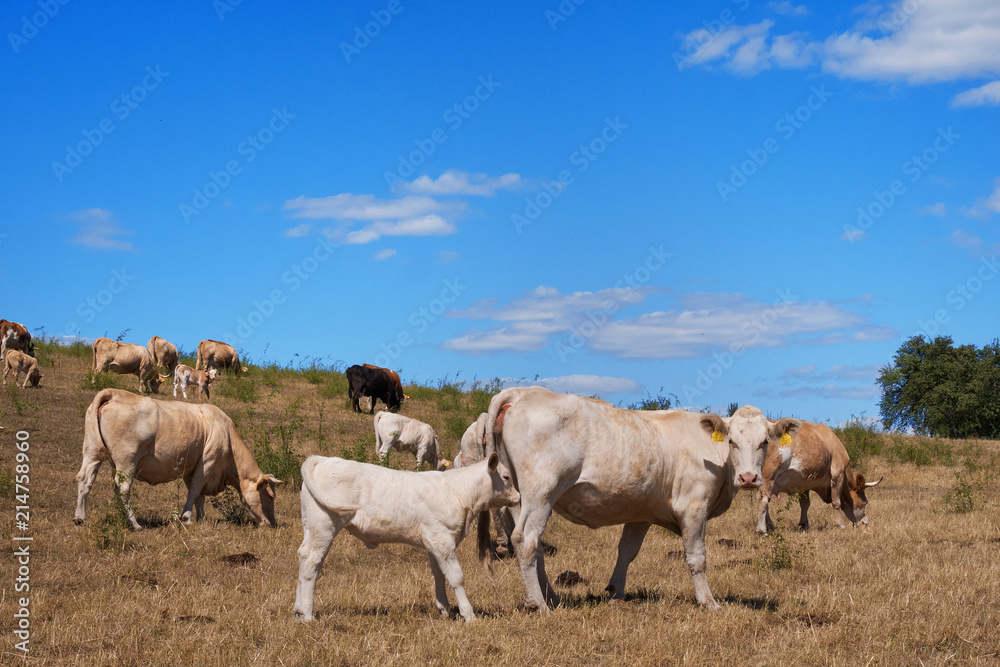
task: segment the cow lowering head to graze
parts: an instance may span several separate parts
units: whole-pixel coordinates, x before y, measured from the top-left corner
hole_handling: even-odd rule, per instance
[[[181,388],[184,399],[188,398],[186,392],[187,386],[191,384],[196,386],[204,396],[207,401],[210,397],[209,386],[215,378],[217,374],[217,370],[214,366],[207,371],[195,370],[183,364],[179,364],[175,367],[174,376],[174,386],[173,395],[176,399],[178,387]]]
[[[130,489],[134,479],[156,485],[182,478],[187,486],[188,492],[181,519],[189,523],[194,509],[198,520],[204,517],[204,498],[222,492],[228,485],[235,489],[244,505],[258,524],[276,526],[274,507],[275,488],[281,481],[261,471],[250,450],[240,438],[231,419],[214,405],[160,401],[115,389],[104,389],[97,394],[86,412],[82,464],[76,478],[78,482],[78,498],[74,522],[81,526],[86,520],[86,501],[103,461],[110,460],[114,470],[113,484],[116,496],[122,498],[132,529],[141,529],[129,503]]]
[[[376,366],[371,364],[365,363],[363,367],[375,370],[380,370],[387,374],[393,390],[398,398],[400,405],[405,400],[406,396],[404,395],[400,377],[396,371],[386,368]]]
[[[336,535],[344,528],[371,549],[382,543],[404,543],[424,548],[428,553],[435,582],[435,601],[442,615],[449,615],[450,607],[445,587],[445,579],[454,591],[461,616],[469,623],[476,617],[464,590],[464,577],[457,555],[457,548],[470,529],[479,513],[518,502],[519,495],[513,486],[510,474],[495,455],[474,466],[446,472],[406,472],[342,459],[311,456],[302,465],[301,507],[304,536],[298,551],[299,572],[294,613],[296,620],[313,620],[316,579]]]
[[[161,383],[170,377],[159,374],[147,349],[139,345],[112,340],[102,337],[93,342],[92,383],[96,383],[96,375],[109,370],[119,374],[136,375],[139,379],[139,386],[140,392],[148,388],[151,393],[158,394]]]
[[[417,468],[423,462],[427,463],[431,469],[444,470],[448,464],[442,455],[437,436],[431,426],[417,420],[402,415],[380,411],[374,417],[377,456],[382,460],[387,457],[391,449],[415,454]]]
[[[237,351],[229,344],[213,340],[202,340],[197,347],[196,370],[208,370],[213,367],[222,370],[231,370],[237,373],[247,371],[246,367],[241,366]]]
[[[8,349],[13,349],[22,350],[30,356],[34,357],[34,348],[31,342],[31,336],[26,327],[21,324],[3,319],[0,319],[0,359],[5,358]]]
[[[618,560],[607,588],[613,598],[623,598],[628,566],[636,556],[651,525],[659,525],[681,536],[698,603],[711,608],[718,607],[706,580],[705,522],[725,512],[740,489],[756,488],[760,483],[761,469],[769,445],[800,427],[797,420],[784,419],[771,426],[757,408],[744,407],[728,420],[716,415],[666,411],[638,411],[616,408],[602,401],[555,393],[541,387],[509,388],[492,397],[485,440],[487,454],[497,452],[509,468],[521,495],[512,538],[526,592],[526,607],[540,609],[559,601],[545,574],[541,536],[553,509],[572,522],[594,528],[624,523],[618,550]],[[489,556],[489,517],[484,513],[479,522],[479,549],[482,558]]]
[[[168,369],[168,373],[173,373],[179,359],[178,350],[173,344],[166,340],[154,335],[147,343],[147,349],[156,367],[162,366]]]
[[[346,369],[345,374],[348,381],[348,391],[353,411],[360,413],[359,401],[362,396],[367,396],[371,398],[370,414],[374,413],[376,399],[382,400],[389,410],[396,411],[401,407],[402,393],[398,393],[392,378],[382,369],[354,365]]]
[[[868,483],[862,474],[852,471],[849,454],[843,444],[829,426],[802,421],[802,427],[789,442],[790,456],[783,457],[776,451],[770,451],[763,467],[763,483],[759,491],[757,529],[762,535],[775,528],[768,511],[769,500],[781,493],[798,494],[800,506],[800,530],[808,530],[809,491],[813,491],[825,502],[842,511],[852,524],[868,524],[866,488],[878,485],[884,478]]]
[[[14,382],[17,383],[20,373],[25,373],[25,378],[21,388],[27,388],[29,382],[33,387],[37,387],[40,380],[43,376],[39,371],[37,360],[19,350],[9,349],[4,357],[3,385],[7,385],[7,376],[9,371],[14,370]]]

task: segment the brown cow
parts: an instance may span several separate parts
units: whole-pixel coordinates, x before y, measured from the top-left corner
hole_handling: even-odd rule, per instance
[[[880,484],[882,478],[874,482],[866,482],[864,476],[852,470],[847,450],[834,432],[826,425],[802,421],[802,427],[786,446],[770,448],[762,470],[763,482],[759,492],[757,531],[763,534],[775,528],[768,511],[769,500],[780,493],[799,494],[800,510],[800,530],[807,530],[809,526],[807,514],[810,503],[809,492],[814,491],[825,502],[843,511],[852,524],[868,524],[865,508],[868,502],[865,489]]]
[[[383,370],[389,377],[392,387],[394,388],[399,399],[400,405],[407,397],[404,395],[399,375],[394,371],[389,369],[376,366],[371,364],[366,363],[362,366],[371,369]]]
[[[247,368],[241,366],[237,351],[230,345],[226,343],[209,339],[200,341],[197,349],[196,370],[208,370],[213,367],[227,370],[231,369],[235,372],[246,372]]]
[[[26,327],[21,324],[3,319],[0,319],[0,359],[5,358],[7,349],[16,349],[21,350],[34,357],[34,349],[31,343],[31,337]]]
[[[166,340],[154,335],[148,342],[146,346],[155,366],[163,366],[167,368],[169,373],[173,373],[178,363],[178,350],[173,344]]]
[[[138,377],[140,385],[140,393],[147,387],[153,393],[158,393],[160,384],[169,377],[158,373],[150,355],[147,349],[139,345],[115,341],[102,337],[94,341],[93,348],[92,383],[96,383],[96,375],[109,369],[119,374],[129,375],[134,374]]]
[[[282,482],[271,475],[262,473],[249,449],[240,438],[231,419],[220,409],[209,404],[189,404],[176,401],[158,401],[116,389],[104,389],[96,395],[86,412],[82,464],[76,478],[78,482],[78,502],[73,522],[81,526],[86,520],[86,501],[102,463],[109,459],[115,471],[113,483],[116,495],[122,498],[132,529],[140,529],[129,503],[131,483],[136,479],[155,485],[183,478],[188,488],[188,494],[180,520],[190,522],[193,509],[198,520],[204,517],[204,498],[222,492],[228,485],[235,488],[241,500],[258,524],[276,526],[274,509],[275,487]]]
[[[33,387],[37,387],[39,380],[44,376],[39,372],[38,363],[36,359],[18,350],[11,349],[7,351],[4,360],[3,385],[7,385],[7,375],[10,370],[14,370],[14,380],[16,385],[20,373],[25,372],[25,378],[21,388],[26,388],[30,380]]]

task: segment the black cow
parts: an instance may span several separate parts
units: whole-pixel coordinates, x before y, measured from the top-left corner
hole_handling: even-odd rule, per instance
[[[396,390],[396,383],[393,379],[385,370],[369,368],[363,366],[355,365],[348,368],[345,373],[348,381],[349,395],[354,412],[361,412],[359,401],[362,396],[371,397],[371,408],[369,414],[374,413],[376,399],[381,399],[390,411],[398,411],[401,405],[402,397]]]

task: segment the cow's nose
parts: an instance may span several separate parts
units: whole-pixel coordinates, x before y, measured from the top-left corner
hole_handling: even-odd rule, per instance
[[[746,488],[755,488],[760,486],[760,477],[755,473],[743,473],[738,476],[738,481],[741,487]]]

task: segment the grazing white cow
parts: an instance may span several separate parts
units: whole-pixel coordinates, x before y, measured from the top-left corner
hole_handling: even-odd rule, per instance
[[[436,434],[431,426],[415,419],[394,413],[379,411],[374,418],[374,424],[376,439],[376,453],[380,459],[385,459],[391,449],[415,454],[417,467],[423,462],[427,462],[432,469],[443,470],[448,466],[448,462],[443,458]]]
[[[205,397],[207,401],[210,397],[209,386],[215,378],[217,374],[217,370],[214,366],[207,371],[197,370],[183,364],[179,364],[175,366],[174,375],[174,386],[173,395],[176,399],[178,387],[181,388],[184,399],[188,398],[186,394],[186,389],[189,384],[195,385]]]
[[[448,615],[450,609],[445,586],[445,578],[454,591],[461,615],[468,623],[476,618],[464,590],[464,576],[456,554],[461,541],[469,531],[478,513],[517,502],[519,495],[513,486],[509,473],[495,454],[480,464],[458,470],[420,472],[396,471],[379,466],[341,459],[311,456],[302,465],[301,507],[304,538],[299,550],[299,573],[294,613],[296,620],[312,621],[316,579],[334,538],[344,528],[371,549],[382,543],[404,543],[427,549],[434,578],[436,604],[442,615]]]
[[[144,391],[147,387],[153,394],[158,394],[161,383],[170,377],[159,374],[147,349],[139,345],[110,340],[104,337],[100,337],[93,342],[92,384],[96,382],[97,374],[109,370],[122,374],[129,375],[133,374],[138,377],[140,392]]]
[[[204,517],[204,498],[223,492],[226,486],[234,487],[244,505],[259,524],[276,525],[274,510],[275,485],[282,483],[271,475],[262,473],[251,452],[240,438],[231,419],[217,407],[210,405],[160,401],[115,389],[104,389],[97,394],[86,411],[82,463],[76,478],[78,482],[78,502],[73,522],[81,526],[86,520],[86,501],[102,463],[109,458],[114,469],[114,491],[122,498],[132,529],[141,530],[129,503],[130,489],[134,478],[156,486],[182,477],[189,489],[181,519],[190,523],[193,508],[199,521]]]
[[[803,421],[801,429],[790,442],[790,456],[783,459],[777,451],[770,451],[763,466],[763,482],[759,492],[757,531],[763,534],[774,528],[768,509],[770,499],[783,492],[799,494],[800,510],[800,530],[808,530],[809,491],[814,491],[825,502],[842,511],[853,525],[869,523],[865,510],[867,503],[866,488],[878,485],[883,479],[867,483],[864,476],[851,470],[849,454],[843,444],[829,426]]]
[[[33,387],[37,387],[38,383],[43,376],[39,371],[37,360],[21,351],[14,349],[9,349],[3,358],[4,362],[3,385],[7,385],[7,376],[9,371],[14,370],[14,381],[16,385],[20,373],[25,373],[25,378],[21,388],[27,388],[29,381]]]
[[[555,393],[540,387],[506,389],[492,398],[487,422],[486,453],[499,452],[516,481],[521,497],[512,538],[526,592],[526,607],[547,610],[546,602],[558,604],[558,598],[545,575],[541,535],[553,510],[573,522],[593,528],[624,523],[616,565],[607,589],[613,598],[624,597],[627,569],[637,554],[650,527],[655,523],[681,536],[698,603],[711,608],[718,607],[706,580],[705,522],[725,512],[740,489],[754,489],[761,484],[761,469],[769,444],[800,429],[799,420],[783,419],[772,426],[758,409],[746,405],[728,420],[712,414],[663,411],[636,411],[612,407],[603,401]],[[489,515],[482,514],[479,525],[480,558],[489,556]]]

